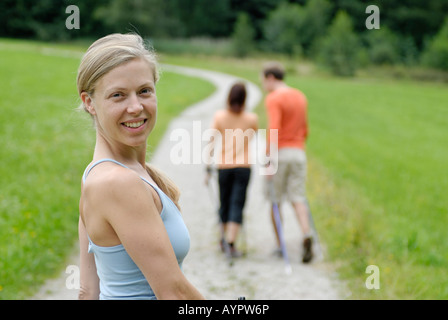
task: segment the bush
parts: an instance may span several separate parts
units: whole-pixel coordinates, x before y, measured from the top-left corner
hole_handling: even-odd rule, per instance
[[[419,57],[420,53],[414,40],[411,36],[400,37],[399,41],[400,59],[401,63],[408,66],[412,66],[417,64],[418,62]]]
[[[294,4],[282,3],[280,6],[269,14],[264,30],[265,38],[268,42],[266,46],[272,51],[291,55],[297,55],[302,53],[301,40],[301,32],[304,22],[304,13],[303,9],[300,5]]]
[[[425,50],[422,57],[422,61],[423,65],[434,68],[443,70],[448,71],[448,17],[444,23],[442,27],[438,33]]]
[[[300,30],[300,38],[301,44],[306,54],[306,55],[310,55],[310,50],[312,47],[314,42],[326,34],[328,26],[330,22],[330,17],[332,8],[332,4],[327,0],[315,0],[311,1],[308,1],[304,9],[304,21],[302,25],[302,30]]]
[[[234,31],[232,35],[232,47],[234,54],[238,57],[244,57],[250,54],[255,48],[255,44],[254,40],[255,36],[255,30],[250,23],[250,17],[245,13],[240,13],[235,24]]]
[[[358,55],[358,51],[360,47],[359,40],[353,29],[353,24],[348,14],[344,11],[339,11],[333,21],[329,28],[328,34],[322,40],[318,42],[314,50],[317,51],[318,60],[324,65],[330,68],[333,74],[340,76],[353,76],[358,65],[357,61]]]
[[[397,63],[399,60],[399,56],[398,39],[396,35],[390,31],[386,26],[378,30],[371,30],[367,32],[367,39],[369,56],[370,60],[373,64],[380,65],[388,64],[391,65]]]

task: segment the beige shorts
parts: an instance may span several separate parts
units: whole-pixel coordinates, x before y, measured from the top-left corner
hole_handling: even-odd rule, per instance
[[[280,202],[284,199],[291,202],[306,202],[306,189],[307,161],[305,151],[301,149],[293,148],[281,148],[278,153],[278,168],[276,174],[272,177],[272,181],[274,189],[274,198],[276,202]],[[272,200],[272,197],[269,188],[269,180],[266,180],[266,190],[268,198]]]

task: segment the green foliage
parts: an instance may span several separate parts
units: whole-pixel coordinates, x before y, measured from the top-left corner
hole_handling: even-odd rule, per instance
[[[378,30],[371,30],[366,33],[366,35],[368,46],[368,50],[370,61],[374,64],[380,65],[383,64],[393,64],[399,62],[399,55],[398,40],[397,36],[390,31],[386,26]]]
[[[408,35],[400,38],[398,44],[399,44],[400,58],[401,63],[408,66],[416,65],[418,63],[419,55],[419,51],[413,37]]]
[[[430,43],[426,49],[423,55],[422,60],[423,64],[431,67],[448,71],[448,17],[444,24],[438,33]]]
[[[231,10],[230,23],[233,25],[241,12],[246,13],[250,18],[251,23],[255,31],[255,38],[258,42],[264,38],[264,34],[263,30],[265,25],[268,14],[278,6],[281,1],[277,0],[230,0],[230,6]],[[183,1],[185,0],[178,0]]]
[[[283,2],[274,10],[269,15],[265,24],[264,33],[266,41],[265,47],[270,51],[285,53],[291,56],[295,55],[298,56],[303,54],[308,55],[314,43],[326,33],[332,6],[327,0],[314,0],[309,2],[304,6]]]
[[[328,0],[314,0],[308,1],[304,9],[304,17],[303,26],[300,32],[300,41],[303,48],[306,53],[309,53],[310,50],[315,41],[324,36],[327,30],[329,22],[330,22],[332,5]]]
[[[417,1],[415,0],[388,1],[376,0],[378,1],[366,1],[370,4],[377,4],[381,10],[381,21],[382,27],[386,26],[395,33],[401,37],[412,37],[418,49],[422,50],[424,46],[424,41],[426,37],[435,35],[443,23],[448,11],[448,2],[444,0]]]
[[[98,7],[95,12],[95,18],[103,22],[110,32],[136,32],[146,37],[164,37],[176,35],[176,32],[180,27],[177,20],[167,13],[168,9],[167,2],[163,0],[116,0]]]
[[[318,53],[318,58],[322,64],[328,67],[335,75],[344,76],[353,76],[357,67],[357,55],[360,44],[358,37],[354,32],[352,22],[347,13],[343,11],[339,11],[333,21],[329,28],[328,34],[321,40],[317,46]]]
[[[170,17],[176,20],[180,26],[177,35],[183,37],[224,37],[229,36],[232,30],[232,17],[233,19],[232,9],[230,6],[230,0],[213,1],[213,4],[208,0],[163,0],[169,9],[161,18],[165,18]]]
[[[78,0],[74,1],[66,0],[43,0],[39,1],[27,0],[2,0],[0,3],[0,36],[5,37],[31,38],[48,41],[58,41],[84,37],[94,37],[105,32],[105,28],[103,22],[96,19],[93,14],[98,7],[110,0],[97,0],[93,2],[89,0]],[[79,30],[68,30],[65,25],[66,20],[69,15],[65,13],[66,7],[73,4],[77,5],[80,11],[80,19],[81,25]]]
[[[413,66],[422,61],[424,66],[446,70],[445,62],[446,41],[440,40],[431,41],[431,45],[426,46],[428,40],[435,36],[442,26],[448,10],[448,0],[419,1],[413,0],[391,1],[373,0],[215,0],[211,6],[210,0],[42,0],[1,0],[0,5],[0,36],[27,38],[49,41],[64,41],[74,39],[85,39],[92,40],[113,32],[137,32],[144,37],[162,41],[183,38],[189,47],[187,39],[235,39],[235,30],[241,14],[246,14],[253,33],[254,46],[257,50],[304,57],[314,60],[316,52],[320,51],[321,38],[327,34],[327,29],[339,11],[345,11],[351,18],[353,32],[363,39],[368,39],[360,46],[357,59],[361,66],[391,64]],[[381,30],[367,30],[365,26],[367,15],[364,11],[368,5],[377,5],[380,10]],[[68,15],[64,9],[69,5],[77,5],[80,11],[80,30],[69,30],[64,26]],[[253,52],[238,52],[246,49],[237,44],[233,49],[237,56],[247,55]],[[425,50],[425,58],[420,56]],[[186,52],[183,46],[179,51]],[[390,30],[383,34],[383,29]],[[241,40],[246,36],[240,34]],[[211,48],[208,52],[216,52]]]
[[[264,32],[267,43],[266,45],[271,51],[286,53],[290,55],[294,55],[301,54],[302,50],[301,43],[301,35],[300,31],[304,28],[304,13],[303,9],[300,5],[294,4],[282,3],[275,10],[270,13],[264,28]]]
[[[235,24],[234,32],[232,36],[232,40],[233,50],[234,54],[238,57],[245,57],[249,55],[255,48],[255,44],[254,39],[255,35],[255,31],[250,22],[250,17],[245,13],[240,13],[237,20]]]

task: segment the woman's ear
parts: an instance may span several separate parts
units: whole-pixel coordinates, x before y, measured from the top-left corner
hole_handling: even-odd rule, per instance
[[[96,112],[93,105],[93,100],[87,92],[82,92],[80,97],[84,105],[85,110],[92,115],[96,115]]]

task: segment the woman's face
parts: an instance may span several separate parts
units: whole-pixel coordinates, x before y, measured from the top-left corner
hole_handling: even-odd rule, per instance
[[[155,125],[157,110],[157,100],[154,79],[154,71],[147,61],[139,58],[130,61],[118,66],[106,74],[97,82],[93,97],[85,96],[81,97],[86,106],[88,111],[94,116],[97,130],[107,141],[127,146],[134,147],[145,145],[148,137]]]

